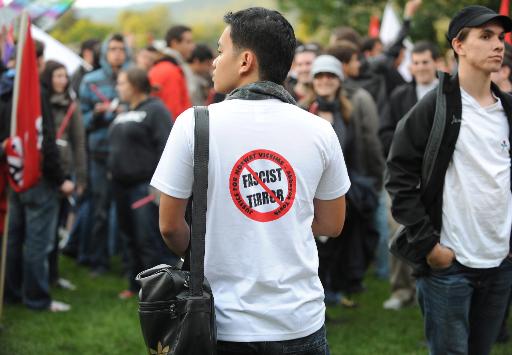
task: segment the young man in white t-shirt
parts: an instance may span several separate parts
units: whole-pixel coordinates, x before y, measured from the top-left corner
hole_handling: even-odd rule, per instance
[[[234,13],[228,13],[224,19],[227,25],[219,41],[219,55],[214,62],[213,79],[216,91],[229,94],[226,101],[209,106],[210,122],[209,163],[205,272],[214,293],[218,334],[218,354],[328,354],[324,325],[325,311],[323,290],[318,275],[318,258],[314,237],[319,235],[338,236],[343,226],[345,211],[345,195],[350,185],[340,145],[332,128],[327,122],[293,105],[294,100],[281,85],[290,69],[296,43],[292,27],[279,12],[259,8],[250,8]],[[160,229],[169,248],[179,255],[184,255],[189,243],[189,229],[184,216],[193,181],[194,114],[192,108],[178,116],[151,184],[162,192],[160,204]]]
[[[512,283],[511,231],[512,227],[511,159],[510,141],[512,124],[512,98],[491,82],[491,73],[500,69],[504,54],[504,35],[512,29],[511,19],[482,6],[469,6],[457,13],[450,22],[447,37],[455,53],[459,65],[457,75],[440,83],[443,93],[439,98],[435,90],[429,93],[398,123],[388,157],[388,176],[386,186],[392,197],[392,211],[396,220],[406,228],[396,241],[391,249],[416,267],[418,299],[424,318],[426,335],[431,355],[457,354],[488,355],[496,338],[505,312]],[[445,122],[434,120],[436,109]]]

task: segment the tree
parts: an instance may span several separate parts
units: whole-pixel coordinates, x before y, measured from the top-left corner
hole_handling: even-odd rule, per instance
[[[158,5],[146,11],[136,11],[126,10],[121,12],[118,17],[118,26],[120,31],[125,34],[134,36],[135,44],[139,48],[147,45],[150,39],[155,38],[162,38],[167,30],[170,26],[170,15],[168,7],[164,5]]]
[[[80,19],[73,22],[69,27],[60,26],[56,27],[51,31],[51,35],[60,42],[77,46],[78,44],[87,39],[94,38],[98,39],[101,41],[114,31],[113,27],[108,25],[95,23],[88,19]]]
[[[317,0],[313,1],[307,0],[277,0],[281,10],[298,13],[299,22],[312,34],[320,30],[326,31],[342,25],[352,27],[365,36],[368,29],[369,20],[371,15],[380,16],[388,0]],[[414,19],[411,34],[412,40],[425,39],[438,42],[442,40],[442,32],[446,32],[446,24],[451,16],[464,6],[475,4],[486,6],[498,11],[501,0],[425,0]],[[403,9],[407,0],[395,0],[396,9]]]

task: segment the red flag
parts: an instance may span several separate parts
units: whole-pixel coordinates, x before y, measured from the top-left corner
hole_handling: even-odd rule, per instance
[[[372,15],[370,19],[370,21],[368,31],[368,36],[372,38],[376,38],[379,37],[380,28],[380,24],[379,17],[374,15]]]
[[[40,162],[40,152],[42,140],[42,126],[40,94],[38,68],[37,66],[35,45],[31,35],[29,19],[22,51],[21,58],[18,55],[18,60],[21,60],[17,67],[16,76],[19,76],[19,91],[14,93],[13,109],[17,112],[15,119],[16,122],[11,122],[11,125],[15,124],[16,128],[15,132],[8,140],[6,147],[7,160],[9,167],[9,181],[13,189],[17,192],[25,191],[37,183],[41,175]],[[20,35],[24,32],[20,30]]]
[[[502,0],[500,7],[500,12],[499,10],[500,15],[509,16],[509,0]],[[512,44],[511,32],[505,34],[505,41],[510,44]]]

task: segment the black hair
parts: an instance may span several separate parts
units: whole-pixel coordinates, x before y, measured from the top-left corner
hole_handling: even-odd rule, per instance
[[[45,45],[44,43],[38,40],[35,40],[36,57],[39,59],[40,58],[44,55]]]
[[[247,49],[253,51],[257,59],[259,66],[259,72],[260,80],[267,80],[279,84],[283,83],[290,69],[294,56],[296,45],[296,40],[293,28],[290,24],[278,11],[257,7],[253,7],[233,13],[231,11],[224,16],[225,23],[229,25],[231,30],[231,38],[234,48],[240,50]]]
[[[147,71],[143,69],[136,67],[130,67],[129,69],[123,70],[122,69],[121,73],[126,73],[127,79],[131,86],[135,88],[138,92],[146,94],[150,94],[151,90],[151,86],[148,75]]]
[[[158,50],[152,45],[147,45],[147,46],[143,48],[145,50],[151,52],[158,52]]]
[[[109,39],[109,42],[116,41],[116,42],[120,42],[124,43],[124,36],[122,34],[118,33],[115,33],[111,35]]]
[[[191,63],[195,60],[197,60],[200,62],[205,62],[205,61],[213,59],[214,57],[212,50],[206,45],[204,44],[197,44],[188,60],[189,63]]]
[[[94,52],[98,51],[99,46],[100,42],[98,39],[91,38],[82,42],[80,48],[80,56],[83,56],[84,51],[86,50],[90,50]]]
[[[431,42],[423,40],[424,41],[419,41],[415,43],[413,49],[412,48],[412,53],[422,53],[428,51],[430,51],[432,57],[434,61],[440,58],[440,52],[437,46],[436,46]]]
[[[368,51],[372,51],[376,45],[378,43],[382,44],[382,42],[379,38],[375,37],[364,37],[361,44],[361,51],[364,52]]]
[[[343,26],[335,28],[332,32],[332,36],[334,37],[335,42],[343,40],[345,40],[349,41],[353,43],[359,48],[361,48],[362,40],[361,35],[354,29],[350,27],[344,26]]]
[[[359,53],[358,47],[352,42],[345,40],[343,40],[338,42],[333,46],[327,48],[326,53],[335,57],[341,62],[345,64],[349,63],[355,53],[357,56]]]
[[[192,32],[191,28],[183,25],[178,25],[171,27],[167,32],[165,38],[167,46],[170,46],[172,41],[174,40],[180,42],[182,41],[183,34],[186,32]]]
[[[62,68],[66,68],[63,64],[57,61],[53,60],[48,60],[45,64],[44,68],[40,75],[40,79],[41,83],[48,91],[51,94],[56,93],[53,89],[53,73],[57,70]],[[69,89],[69,79],[68,84],[65,90],[67,96],[69,96],[68,87]],[[66,74],[67,76],[67,71]]]

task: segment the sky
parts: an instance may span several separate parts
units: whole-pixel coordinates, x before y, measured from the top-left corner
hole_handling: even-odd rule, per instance
[[[109,1],[101,0],[76,0],[74,6],[79,8],[98,7],[125,7],[130,5],[151,2],[158,2],[165,3],[181,1],[183,0],[149,0],[151,1],[145,0],[107,0]]]

